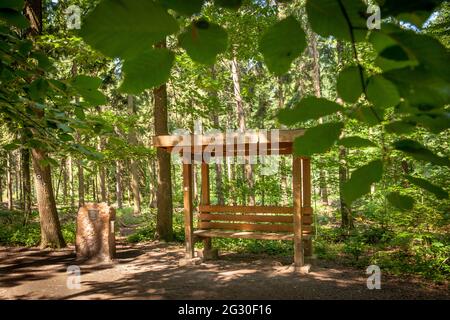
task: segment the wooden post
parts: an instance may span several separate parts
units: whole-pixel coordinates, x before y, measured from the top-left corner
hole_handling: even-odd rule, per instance
[[[210,191],[209,172],[209,168],[207,163],[203,162],[202,161],[201,168],[201,205],[209,205],[210,203]],[[212,249],[211,242],[211,238],[204,238],[203,242],[204,246],[204,251],[209,251]]]
[[[304,264],[303,247],[303,238],[302,215],[302,165],[301,167],[302,162],[301,158],[293,155],[293,164],[292,168],[293,184],[293,196],[294,218],[294,265],[296,271],[300,271]]]
[[[184,217],[185,233],[186,259],[194,259],[194,252],[193,229],[193,220],[192,187],[192,164],[183,163],[183,184],[184,206]]]
[[[310,158],[302,158],[302,169],[303,191],[303,208],[307,208],[310,213],[311,201],[311,173]],[[312,244],[312,239],[309,238],[305,240],[304,255],[309,257],[312,256],[313,251]],[[312,216],[310,220],[312,221]]]

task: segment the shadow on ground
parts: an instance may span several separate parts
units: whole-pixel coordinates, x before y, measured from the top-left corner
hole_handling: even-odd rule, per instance
[[[310,273],[306,275],[299,275],[292,271],[290,258],[259,255],[233,254],[225,254],[219,260],[207,261],[197,266],[181,267],[177,263],[183,256],[184,249],[177,245],[154,242],[143,245],[130,246],[122,245],[118,247],[117,261],[112,265],[81,265],[81,287],[77,289],[67,289],[67,267],[76,264],[73,248],[55,252],[32,249],[0,248],[0,298],[5,299],[450,299],[448,284],[438,285],[410,278],[402,278],[382,275],[382,290],[367,290],[364,270],[353,269],[319,261],[314,263]]]

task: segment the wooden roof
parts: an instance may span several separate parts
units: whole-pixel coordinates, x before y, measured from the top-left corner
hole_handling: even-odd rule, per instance
[[[295,130],[277,130],[278,133],[269,130],[251,131],[241,133],[235,132],[212,134],[205,134],[199,135],[195,134],[185,135],[168,135],[154,136],[152,140],[153,146],[164,149],[170,153],[174,148],[178,148],[177,152],[188,152],[192,154],[197,154],[201,153],[207,148],[217,150],[213,148],[221,148],[227,156],[249,154],[252,149],[251,155],[256,155],[275,154],[292,154],[293,141],[298,137],[304,135],[305,129],[297,129]],[[220,154],[216,155],[213,150],[212,156],[220,156]]]

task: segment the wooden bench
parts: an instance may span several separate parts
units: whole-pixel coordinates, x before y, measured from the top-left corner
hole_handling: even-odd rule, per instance
[[[264,206],[230,206],[208,205],[199,205],[198,228],[193,232],[197,239],[218,237],[223,238],[237,238],[267,240],[294,240],[294,207]],[[312,215],[312,208],[303,208],[303,236],[304,240],[310,240],[313,231],[312,224],[313,220]]]
[[[254,133],[220,134],[213,137],[202,135],[191,135],[187,137],[175,136],[158,136],[153,139],[153,145],[169,152],[176,152],[181,154],[183,159],[183,188],[186,260],[194,259],[194,245],[196,241],[204,241],[204,253],[212,252],[211,237],[271,240],[292,240],[294,244],[294,263],[296,270],[301,270],[304,264],[304,256],[312,255],[313,213],[311,207],[311,171],[309,158],[293,155],[292,159],[292,175],[293,205],[288,207],[270,206],[227,206],[211,205],[210,198],[209,166],[205,160],[203,152],[212,142],[221,147],[217,150],[226,150],[226,153],[218,154],[214,151],[213,156],[239,156],[253,154],[251,150],[257,150],[258,155],[288,155],[293,153],[293,142],[295,138],[304,134],[304,130],[279,130],[279,136],[274,144],[271,136],[263,136]],[[193,169],[192,158],[201,165],[201,201],[198,212],[198,223],[196,231],[193,224]],[[234,142],[239,136],[241,143],[235,149]]]

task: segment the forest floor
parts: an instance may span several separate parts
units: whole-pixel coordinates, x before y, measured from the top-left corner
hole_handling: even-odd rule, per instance
[[[437,284],[416,278],[395,276],[382,274],[380,290],[369,290],[366,286],[367,277],[364,271],[341,266],[327,261],[315,260],[309,274],[301,275],[293,273],[290,258],[250,254],[224,253],[216,260],[205,262],[199,265],[180,267],[178,263],[185,251],[181,245],[156,242],[132,245],[122,243],[117,246],[117,258],[114,264],[106,265],[81,265],[81,287],[77,289],[67,289],[67,267],[76,264],[73,247],[56,251],[41,251],[37,248],[0,247],[0,299],[450,299],[449,284]]]

